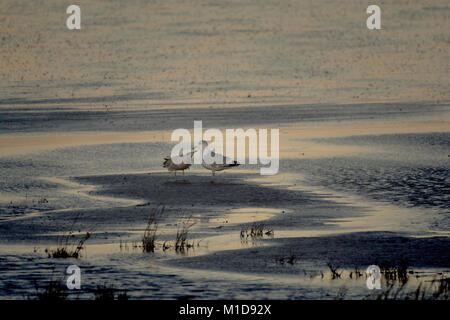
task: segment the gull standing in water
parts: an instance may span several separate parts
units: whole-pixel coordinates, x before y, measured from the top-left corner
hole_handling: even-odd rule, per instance
[[[202,166],[207,169],[212,171],[212,175],[211,182],[213,183],[214,176],[216,171],[220,171],[232,168],[240,165],[238,162],[224,156],[220,154],[215,153],[214,151],[210,151],[208,147],[208,143],[204,140],[203,140],[199,143],[202,144],[202,153],[203,151],[202,160]],[[220,158],[223,160],[218,163],[215,162],[215,161],[211,163],[205,162],[204,158],[205,156],[205,150],[207,150],[211,159],[216,159]],[[195,149],[194,153],[197,150]]]
[[[198,150],[194,149],[192,151],[187,153],[183,156],[178,155],[173,157],[169,156],[165,157],[164,160],[163,167],[168,169],[168,171],[174,171],[175,179],[176,182],[177,180],[176,171],[182,171],[183,173],[183,178],[184,176],[184,170],[186,170],[190,168],[191,164],[191,159],[193,155],[193,154]]]

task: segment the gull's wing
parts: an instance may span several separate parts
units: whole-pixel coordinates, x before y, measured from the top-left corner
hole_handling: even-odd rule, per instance
[[[210,164],[208,164],[204,163],[213,170],[218,171],[226,169],[232,167],[238,166],[239,164],[238,162],[221,154],[215,153],[214,151],[210,151],[210,154],[211,158],[215,158],[222,159],[221,163],[214,162]]]
[[[191,166],[190,155],[188,156],[183,156],[185,157],[178,156],[172,157],[168,156],[164,158],[163,167],[167,168],[170,170],[183,170],[188,168]]]

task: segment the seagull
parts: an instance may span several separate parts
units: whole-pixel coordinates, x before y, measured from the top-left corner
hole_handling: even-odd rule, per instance
[[[184,170],[189,169],[191,165],[190,160],[190,159],[197,150],[195,149],[194,149],[190,152],[186,153],[186,155],[182,156],[168,156],[164,158],[163,167],[168,169],[168,171],[174,171],[175,179],[175,181],[177,181],[176,172],[178,171],[182,171],[183,173],[183,178],[184,176]]]
[[[238,162],[231,159],[220,154],[216,154],[214,151],[210,151],[208,148],[208,143],[204,140],[203,140],[199,142],[202,144],[203,155],[202,160],[202,166],[207,169],[212,171],[212,175],[211,182],[213,183],[214,176],[216,171],[221,171],[234,167],[241,165]],[[208,163],[204,161],[205,150],[209,150],[207,151],[210,152],[210,156],[213,158],[221,157],[223,162],[219,163],[214,162],[212,163]]]

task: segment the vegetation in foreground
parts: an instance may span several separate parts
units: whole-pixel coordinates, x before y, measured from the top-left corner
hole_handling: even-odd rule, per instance
[[[77,215],[74,219],[71,227],[67,233],[63,236],[57,240],[57,245],[56,249],[46,249],[45,251],[49,257],[56,258],[73,258],[77,259],[81,256],[81,252],[85,247],[85,243],[91,236],[91,232],[87,232],[78,238],[75,235],[75,226],[77,222],[81,215]]]

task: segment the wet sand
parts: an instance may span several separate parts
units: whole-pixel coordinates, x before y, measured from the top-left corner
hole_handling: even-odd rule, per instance
[[[92,198],[106,196],[124,201],[123,205],[105,208],[91,208],[48,212],[0,222],[3,264],[7,269],[8,281],[2,283],[3,298],[15,298],[18,293],[29,294],[32,289],[18,270],[28,263],[22,262],[16,266],[13,261],[27,257],[37,265],[31,269],[38,279],[45,279],[52,268],[59,270],[69,263],[81,264],[88,282],[80,297],[89,298],[90,289],[100,282],[111,283],[118,289],[126,290],[132,298],[176,298],[186,294],[192,298],[284,298],[292,297],[313,298],[333,298],[342,285],[352,291],[348,298],[361,298],[369,294],[364,287],[365,281],[342,280],[330,284],[327,264],[331,263],[343,270],[362,270],[372,264],[408,262],[414,270],[424,273],[446,271],[450,268],[449,236],[428,230],[423,223],[419,226],[398,231],[394,222],[387,230],[384,225],[373,225],[373,216],[380,214],[363,202],[333,201],[330,196],[310,191],[291,190],[272,184],[264,187],[257,172],[226,173],[213,184],[209,183],[209,176],[200,171],[192,171],[186,177],[187,182],[176,182],[165,172],[78,177],[70,178],[74,182],[101,188],[84,188]],[[70,231],[74,232],[73,244],[88,230],[92,234],[80,259],[48,259],[45,250],[55,248],[55,244]],[[142,249],[134,246],[140,242],[151,209],[161,203],[166,204],[164,213],[159,221],[158,244],[155,253],[142,253]],[[193,242],[193,247],[177,253],[173,249],[163,250],[163,243],[172,244],[176,233],[187,219],[196,224],[189,230],[188,242]],[[264,230],[273,230],[273,234],[256,237],[240,235],[242,230],[250,227],[255,223],[264,223]],[[26,282],[21,290],[7,290],[7,284],[19,278]],[[178,288],[167,291],[167,277],[175,277]],[[211,282],[220,281],[223,290],[212,292]],[[194,281],[200,290],[183,288],[189,281]],[[391,209],[384,218],[388,225],[395,210]],[[280,259],[287,261],[293,255],[295,263],[279,263]],[[142,283],[142,277],[149,278],[150,284]],[[402,215],[402,221],[410,221],[411,217]],[[138,203],[132,204],[133,199],[139,199]],[[345,221],[354,223],[347,227]],[[253,295],[253,290],[258,290],[259,294]],[[237,282],[244,288],[235,287]]]

